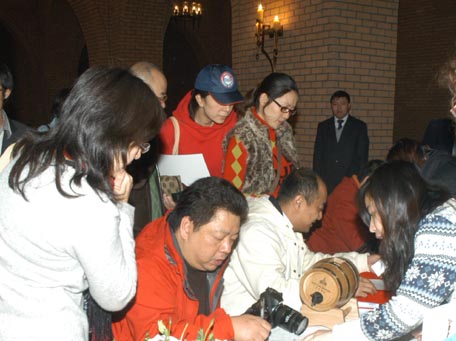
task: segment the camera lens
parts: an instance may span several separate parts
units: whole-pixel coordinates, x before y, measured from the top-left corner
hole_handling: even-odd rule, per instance
[[[276,308],[272,315],[274,320],[273,326],[278,326],[296,335],[299,335],[303,333],[307,327],[308,323],[308,319],[299,312],[283,304],[279,304]]]

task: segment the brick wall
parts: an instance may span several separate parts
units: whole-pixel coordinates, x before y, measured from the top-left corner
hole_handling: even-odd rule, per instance
[[[352,113],[368,123],[371,142],[371,157],[383,158],[392,141],[401,137],[420,138],[429,119],[447,116],[449,96],[447,89],[437,84],[436,73],[449,54],[455,50],[456,12],[456,0],[365,0],[361,1],[311,0],[263,0],[265,23],[271,23],[274,15],[278,15],[284,27],[284,36],[280,38],[277,71],[286,72],[297,78],[301,93],[299,105],[300,113],[295,123],[299,152],[306,165],[310,167],[317,123],[330,115],[328,99],[333,91],[340,88],[347,90],[352,96],[353,106]],[[10,61],[16,81],[16,88],[9,106],[14,117],[32,126],[48,122],[51,99],[57,89],[69,85],[78,73],[79,58],[86,44],[90,65],[129,65],[144,58],[163,66],[163,45],[172,9],[170,0],[96,0],[63,0],[55,1],[5,0],[0,2],[0,24],[11,42],[6,51],[1,51],[2,59]],[[204,15],[198,33],[187,32],[184,36],[198,65],[188,69],[195,71],[207,62],[220,62],[232,65],[239,76],[241,91],[246,92],[271,71],[269,65],[263,54],[256,61],[255,28],[257,0],[202,0]],[[169,82],[179,85],[183,77],[188,76],[190,85],[195,74],[189,75],[174,74]],[[272,54],[272,39],[266,38],[265,49]]]
[[[129,66],[138,60],[148,60],[160,65],[162,64],[162,55],[164,35],[172,9],[168,1],[144,1],[140,0],[120,1],[107,0],[99,1],[75,0],[68,0],[78,18],[87,43],[90,65],[112,65]]]
[[[392,142],[393,128],[397,22],[398,0],[376,0],[367,2],[314,0],[310,1],[281,1],[263,0],[265,23],[272,23],[274,15],[278,15],[284,30],[284,35],[279,40],[279,52],[276,71],[288,73],[297,80],[300,91],[299,116],[295,124],[295,129],[299,152],[305,166],[312,166],[313,146],[318,122],[330,116],[329,97],[335,90],[343,89],[350,93],[352,100],[352,114],[368,123],[370,142],[370,158],[384,158],[386,153]],[[254,36],[257,1],[232,0],[233,44],[233,67],[239,75],[242,90],[246,92],[271,71],[270,67],[264,56],[260,55],[257,62]],[[266,50],[272,53],[272,39],[266,38]]]

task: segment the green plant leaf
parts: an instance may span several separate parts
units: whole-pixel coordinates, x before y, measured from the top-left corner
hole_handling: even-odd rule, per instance
[[[168,331],[167,327],[165,325],[162,320],[159,320],[158,323],[158,330],[161,335],[166,335],[166,334]]]

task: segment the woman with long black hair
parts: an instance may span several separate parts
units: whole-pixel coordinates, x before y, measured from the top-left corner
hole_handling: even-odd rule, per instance
[[[394,340],[411,332],[421,324],[425,313],[432,308],[446,303],[455,296],[456,274],[456,201],[443,189],[429,185],[422,177],[414,164],[404,161],[392,161],[379,167],[361,188],[359,194],[359,209],[360,215],[373,234],[381,240],[379,252],[385,266],[383,277],[386,289],[392,292],[393,296],[390,301],[361,316],[360,320],[355,320],[334,327],[332,334],[324,334],[319,337],[311,336],[307,340],[346,340],[346,334],[354,340]]]
[[[125,70],[117,68],[91,68],[81,75],[63,104],[59,124],[46,133],[32,133],[17,142],[13,150],[13,158],[0,175],[0,340],[89,340],[88,322],[84,307],[83,292],[88,288],[94,300],[105,310],[116,311],[126,306],[135,294],[137,277],[132,228],[134,208],[127,203],[133,180],[124,168],[149,148],[147,142],[158,133],[163,119],[162,110],[158,101],[146,84]]]

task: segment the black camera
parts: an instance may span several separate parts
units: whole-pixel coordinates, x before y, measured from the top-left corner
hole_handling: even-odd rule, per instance
[[[282,294],[272,288],[268,287],[260,296],[259,300],[252,305],[245,313],[259,316],[270,323],[273,328],[277,326],[297,335],[299,335],[303,333],[307,327],[308,323],[308,318],[304,316],[299,312],[286,305],[283,304],[283,298]]]

